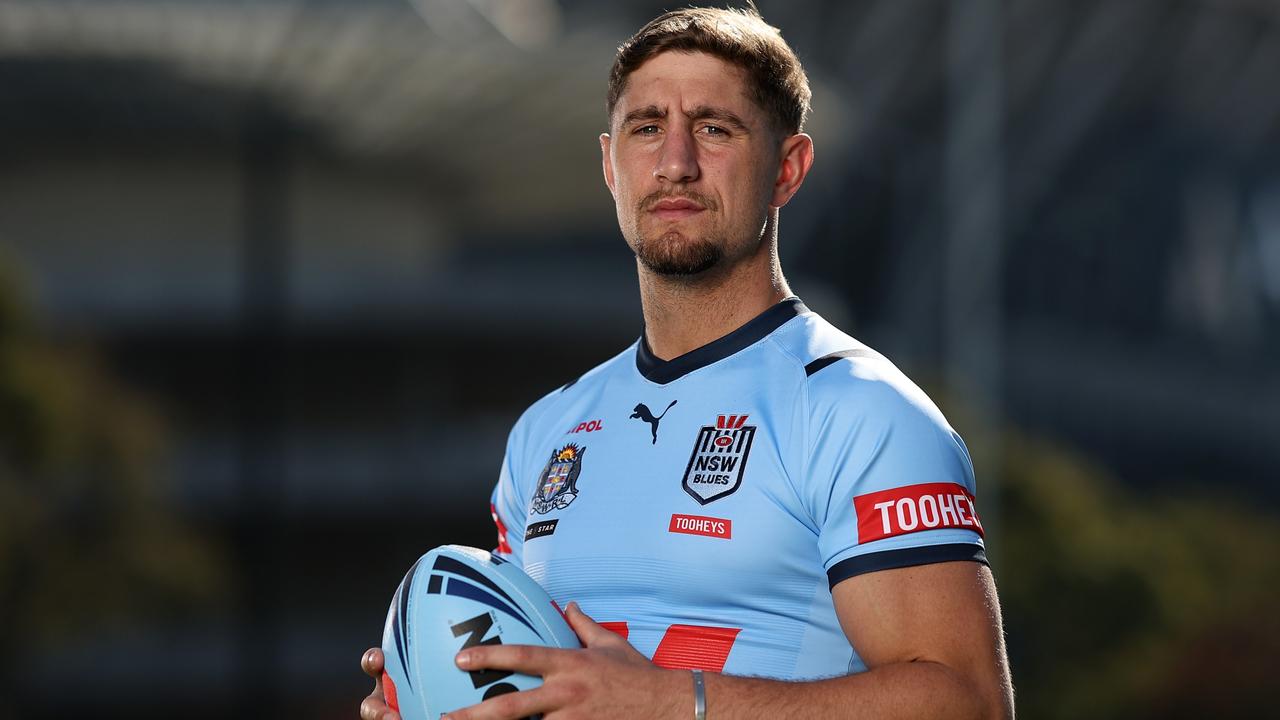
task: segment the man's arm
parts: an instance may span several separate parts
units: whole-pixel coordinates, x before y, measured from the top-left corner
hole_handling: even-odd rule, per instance
[[[707,676],[708,717],[721,718],[771,717],[1012,719],[1013,697],[994,582],[988,567],[974,562],[952,562],[881,571],[851,578],[837,585],[833,594],[841,625],[868,667],[868,672],[810,683],[782,683],[724,676]]]
[[[1013,696],[994,584],[989,569],[976,562],[952,562],[873,572],[838,583],[833,593],[840,623],[868,667],[868,672],[812,682],[790,682],[706,674],[707,717],[712,720],[733,720],[741,718],[880,718],[1006,720],[1013,718]],[[544,676],[544,685],[536,690],[503,695],[448,715],[449,720],[511,720],[556,711],[563,718],[636,717],[688,720],[693,714],[693,688],[689,672],[658,669],[621,639],[587,618],[574,605],[568,617],[584,643],[585,650],[561,650],[523,646],[494,646],[471,649],[458,655],[461,667],[507,669]]]

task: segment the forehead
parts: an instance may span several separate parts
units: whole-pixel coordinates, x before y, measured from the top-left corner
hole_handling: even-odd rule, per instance
[[[742,69],[715,56],[699,52],[666,51],[648,60],[628,76],[624,90],[619,98],[617,109],[624,111],[631,108],[653,105],[663,108],[673,105],[680,106],[708,105],[725,107],[743,114],[757,112],[755,105],[749,98],[746,76]]]

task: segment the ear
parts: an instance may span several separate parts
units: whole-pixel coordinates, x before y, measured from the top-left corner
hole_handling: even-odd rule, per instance
[[[602,163],[604,178],[607,186],[611,194],[616,199],[615,184],[611,154],[611,136],[607,133],[602,133],[599,137],[602,155]]]
[[[772,208],[779,208],[785,205],[799,189],[812,166],[814,161],[813,143],[811,137],[803,133],[799,133],[782,140],[779,165],[773,188],[773,192],[770,204]]]

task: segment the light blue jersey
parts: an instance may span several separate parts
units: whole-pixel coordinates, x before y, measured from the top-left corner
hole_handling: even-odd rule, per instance
[[[830,589],[847,578],[877,570],[953,560],[985,561],[979,520],[974,508],[975,481],[966,448],[933,403],[889,361],[835,328],[793,298],[774,306],[731,334],[669,362],[655,358],[642,338],[636,345],[532,405],[512,430],[492,503],[502,551],[524,567],[561,605],[572,600],[659,665],[795,680],[835,676],[866,669],[837,622]]]

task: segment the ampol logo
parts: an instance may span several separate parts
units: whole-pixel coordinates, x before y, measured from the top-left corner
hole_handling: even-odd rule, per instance
[[[575,434],[581,432],[586,432],[588,433],[603,429],[603,419],[593,419],[595,420],[585,421],[578,424],[569,431],[568,434]]]

